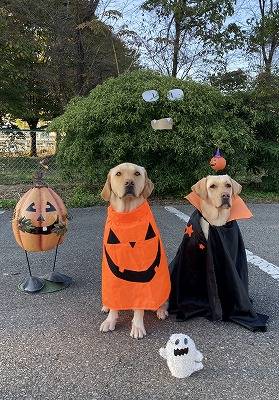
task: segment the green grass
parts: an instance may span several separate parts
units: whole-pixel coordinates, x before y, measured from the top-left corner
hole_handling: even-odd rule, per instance
[[[40,159],[32,157],[16,157],[12,158],[4,157],[0,157],[0,185],[3,185],[0,192],[0,208],[13,208],[19,199],[20,195],[26,190],[33,180],[33,175],[38,169]],[[86,183],[78,176],[74,174],[67,177],[62,173],[57,164],[54,156],[49,159],[49,169],[45,171],[45,177],[46,181],[63,199],[67,207],[87,207],[101,204],[105,204],[100,197],[101,186]],[[245,188],[241,195],[244,200],[250,202],[258,202],[262,203],[279,202],[279,193],[273,192],[265,192],[249,188]],[[187,204],[187,201],[181,196],[173,197],[165,196],[159,198],[155,196],[150,199],[153,204],[155,202],[167,204],[178,202]]]
[[[0,185],[7,185],[28,184],[32,183],[34,173],[39,170],[40,165],[39,162],[43,159],[35,157],[0,157]],[[44,170],[46,179],[49,184],[54,184],[68,182],[78,181],[80,178],[73,173],[70,177],[65,177],[58,165],[54,156],[49,158],[49,168]]]
[[[268,192],[258,191],[254,189],[249,188],[245,189],[244,189],[240,196],[246,201],[254,203],[279,203],[279,193],[277,192]]]
[[[102,205],[106,204],[101,198],[99,194],[100,190],[84,187],[86,186],[78,186],[76,187],[54,187],[58,194],[61,196],[67,207],[71,208],[88,207],[98,205]],[[257,203],[279,203],[279,193],[266,193],[255,191],[249,190],[245,190],[241,196],[246,202]],[[183,199],[183,197],[179,198],[167,197],[169,198],[159,198],[153,197],[150,202],[155,203],[164,204],[179,203],[188,204],[187,200]],[[14,208],[18,200],[14,198],[6,198],[0,200],[0,208],[6,209],[10,209]]]
[[[67,200],[65,200],[67,204],[68,207],[88,207],[96,205],[104,204],[104,203],[99,194],[98,191],[93,192],[93,191],[88,188],[81,186],[82,187],[77,187],[72,190],[71,195],[69,195]]]
[[[0,199],[0,208],[5,209],[13,209],[15,206],[17,202],[17,200],[13,199]]]

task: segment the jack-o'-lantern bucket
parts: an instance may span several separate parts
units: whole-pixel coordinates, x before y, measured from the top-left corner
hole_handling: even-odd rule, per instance
[[[43,252],[56,248],[55,255],[54,264],[52,272],[48,276],[46,280],[63,284],[70,283],[71,279],[65,275],[54,271],[55,267],[58,246],[63,242],[65,234],[67,230],[68,220],[67,210],[62,200],[57,193],[46,184],[43,180],[43,175],[42,171],[38,171],[35,176],[34,186],[21,197],[16,206],[13,214],[12,223],[12,227],[15,239],[19,246],[24,249],[26,256],[30,277],[21,285],[20,289],[29,292],[34,292],[42,289],[45,283],[44,279],[32,276],[27,252]]]

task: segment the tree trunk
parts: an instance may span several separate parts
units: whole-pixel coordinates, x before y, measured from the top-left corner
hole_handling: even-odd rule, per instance
[[[173,77],[177,77],[178,67],[179,49],[180,45],[181,27],[181,22],[175,15],[175,35],[173,53],[172,74]]]
[[[31,145],[30,156],[38,157],[37,156],[36,139],[36,130],[39,119],[40,118],[35,118],[31,120],[28,120],[27,123],[28,123],[30,130],[31,141]]]
[[[76,29],[76,36],[77,56],[77,66],[76,71],[77,91],[77,95],[81,96],[82,94],[83,96],[84,86],[84,77],[85,59],[85,55],[82,40],[82,33],[80,29]]]
[[[83,42],[83,34],[82,30],[77,27],[76,30],[76,46],[77,56],[76,79],[77,85],[76,89],[77,95],[81,96],[86,93],[85,80],[85,68],[86,56],[84,47]],[[78,26],[78,24],[90,21],[95,17],[95,13],[98,6],[101,0],[89,0],[87,8],[85,13],[82,19],[79,19],[79,15],[77,13],[77,18],[76,22]]]

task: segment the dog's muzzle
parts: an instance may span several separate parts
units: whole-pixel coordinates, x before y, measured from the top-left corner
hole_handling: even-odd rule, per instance
[[[129,195],[135,196],[135,191],[134,184],[130,184],[125,186],[125,191],[124,196]]]
[[[230,208],[231,206],[231,198],[229,194],[223,194],[221,197],[221,207]]]

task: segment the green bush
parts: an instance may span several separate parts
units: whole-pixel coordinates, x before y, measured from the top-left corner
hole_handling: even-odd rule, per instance
[[[68,106],[64,114],[53,121],[49,128],[60,133],[58,160],[69,174],[74,171],[82,174],[88,182],[96,184],[101,188],[109,169],[115,165],[125,161],[132,162],[145,166],[155,185],[157,195],[184,194],[196,180],[211,172],[208,162],[215,148],[220,147],[223,151],[228,162],[227,172],[237,179],[246,175],[252,155],[257,150],[257,142],[251,124],[241,114],[240,101],[225,95],[213,87],[188,80],[184,81],[147,71],[137,71],[107,81],[93,90],[86,98],[76,98]],[[174,130],[162,131],[154,131],[150,124],[151,120],[170,116],[174,122]],[[142,92],[149,89],[156,89],[161,96],[157,103],[146,103],[142,98]],[[171,102],[167,98],[167,91],[173,88],[181,88],[184,92],[184,100]]]
[[[249,158],[247,175],[251,178],[257,174],[262,179],[254,181],[256,188],[266,191],[275,191],[279,192],[279,78],[275,76],[271,82],[257,82],[253,89],[246,92],[239,92],[230,96],[231,105],[234,109],[234,113],[247,122],[247,123],[253,131],[256,139],[256,145]]]

